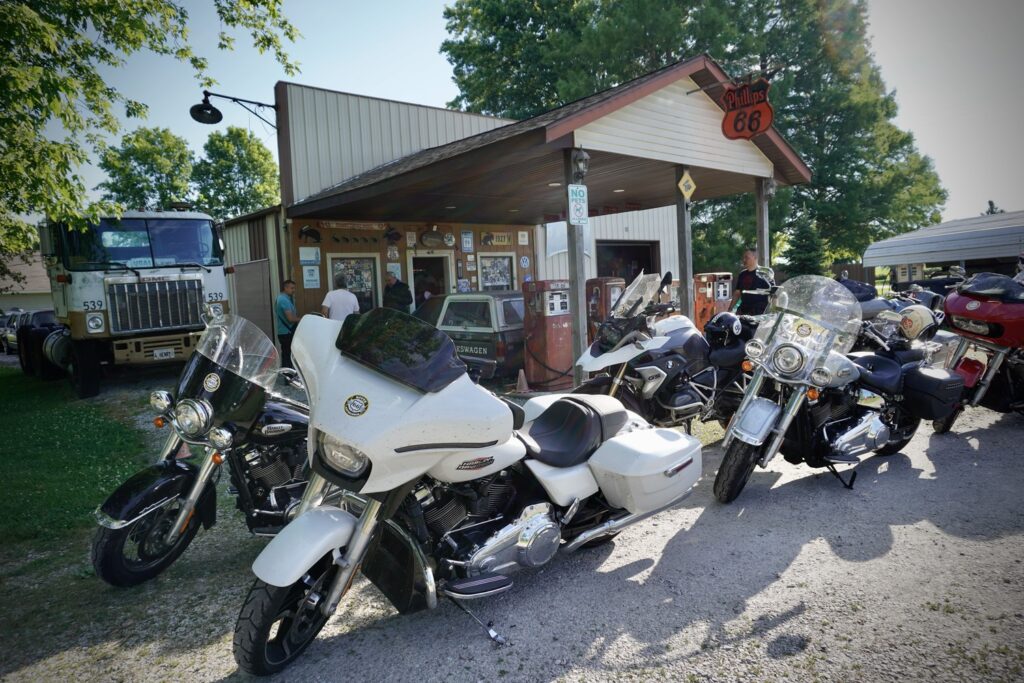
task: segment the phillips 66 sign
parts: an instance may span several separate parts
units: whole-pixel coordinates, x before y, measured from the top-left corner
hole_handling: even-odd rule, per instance
[[[773,124],[773,110],[768,101],[770,83],[763,78],[751,83],[746,83],[739,85],[727,85],[724,93],[719,100],[725,111],[722,123],[723,134],[730,139],[749,139],[758,134],[765,131]]]

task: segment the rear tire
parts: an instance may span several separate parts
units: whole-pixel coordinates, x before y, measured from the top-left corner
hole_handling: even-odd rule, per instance
[[[881,448],[876,450],[875,454],[881,456],[886,456],[895,454],[899,452],[909,444],[916,432],[920,424],[921,420],[917,418],[913,418],[908,420],[905,426],[900,430],[904,436],[900,439],[896,441],[892,441]]]
[[[320,608],[339,569],[329,554],[320,559],[305,575],[289,587],[272,586],[258,579],[253,584],[241,609],[235,629],[233,645],[234,655],[239,668],[248,673],[261,676],[280,672],[299,656],[314,640],[328,620]],[[307,602],[308,596],[314,592],[320,595],[316,605],[310,606]]]
[[[100,368],[99,359],[93,344],[87,341],[72,341],[71,364],[69,371],[72,386],[78,398],[87,398],[95,396],[99,393],[100,383]]]
[[[950,432],[954,424],[963,411],[963,407],[958,407],[948,416],[944,418],[933,420],[932,425],[935,434],[941,435]]]
[[[730,503],[738,497],[748,481],[757,463],[760,451],[760,447],[750,445],[735,438],[728,448],[717,473],[713,488],[714,494],[718,501],[725,504]]]

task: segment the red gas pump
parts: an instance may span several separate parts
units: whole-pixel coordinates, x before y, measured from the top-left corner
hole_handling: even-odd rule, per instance
[[[598,277],[586,280],[587,303],[588,341],[592,343],[598,327],[607,319],[612,308],[625,288],[625,282],[622,278],[612,277]]]
[[[572,320],[570,306],[569,282],[565,280],[542,280],[525,283],[523,288],[525,303],[524,334],[524,366],[527,383],[535,390],[552,390],[571,387],[573,383],[573,368],[574,362],[572,340]]]
[[[697,328],[703,332],[704,325],[718,313],[729,310],[732,294],[732,274],[727,272],[697,274],[694,280],[695,302],[695,320],[693,321]]]

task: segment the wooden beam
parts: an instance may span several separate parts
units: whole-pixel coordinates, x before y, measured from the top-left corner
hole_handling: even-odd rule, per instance
[[[692,262],[692,229],[689,203],[678,189],[678,185],[688,168],[687,166],[677,166],[675,175],[677,188],[676,197],[678,240],[679,281],[678,300],[681,312],[691,320],[695,318],[694,284],[694,276]]]
[[[568,269],[570,288],[570,307],[572,318],[573,377],[574,386],[579,386],[583,380],[583,372],[575,362],[583,355],[587,345],[585,284],[586,284],[585,235],[584,227],[569,224],[570,209],[568,199],[568,186],[574,183],[573,165],[572,161],[573,147],[563,149],[563,184],[562,188],[567,220]]]
[[[769,199],[767,189],[768,179],[758,178],[756,182],[756,196],[755,200],[756,206],[757,246],[759,257],[759,264],[765,266],[771,266],[770,240],[769,231],[768,204]]]

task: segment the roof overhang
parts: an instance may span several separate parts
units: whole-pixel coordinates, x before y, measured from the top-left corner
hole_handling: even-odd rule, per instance
[[[1024,211],[945,222],[874,243],[865,250],[863,261],[865,266],[887,266],[917,263],[940,263],[1002,258],[1013,258],[1024,251]]]

